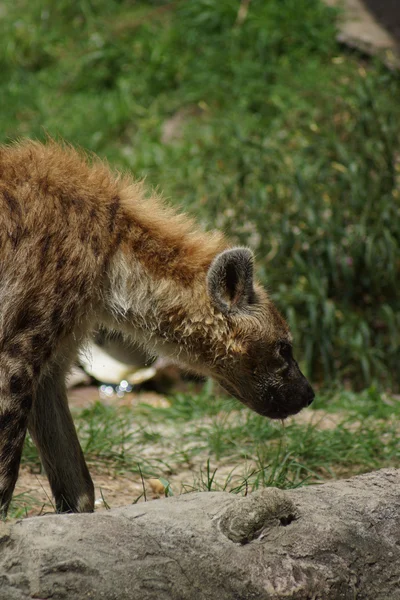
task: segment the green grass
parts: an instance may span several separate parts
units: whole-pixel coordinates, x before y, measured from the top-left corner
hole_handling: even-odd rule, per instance
[[[161,479],[167,489],[166,495],[196,491],[225,491],[244,494],[269,485],[285,489],[323,482],[330,479],[354,475],[378,468],[400,465],[399,425],[400,421],[400,401],[371,388],[359,394],[344,391],[318,398],[315,411],[309,411],[310,420],[292,419],[285,423],[271,421],[255,414],[232,400],[213,396],[207,388],[197,394],[179,394],[169,397],[170,407],[161,409],[141,403],[133,409],[127,407],[105,406],[97,401],[89,408],[75,412],[75,419],[81,442],[89,467],[97,473],[106,472],[118,476],[134,474],[136,480],[154,478]],[[37,472],[39,462],[35,448],[29,440],[24,449],[23,464]],[[24,497],[14,500],[12,516],[20,516],[28,500]],[[329,424],[329,415],[335,420]]]
[[[358,389],[376,382],[397,389],[400,383],[397,366],[400,345],[400,311],[398,285],[400,258],[400,207],[399,174],[400,86],[398,74],[337,45],[335,38],[335,11],[316,0],[301,3],[296,0],[252,0],[243,19],[240,0],[131,1],[127,0],[86,0],[79,3],[19,0],[4,3],[0,18],[3,34],[0,41],[1,94],[0,139],[4,141],[23,136],[44,138],[46,132],[99,153],[117,167],[127,169],[165,191],[172,201],[195,213],[204,227],[222,227],[236,242],[250,244],[257,253],[258,274],[289,319],[304,369],[315,380],[330,382],[346,378]],[[165,123],[177,115],[182,117],[173,140],[164,141]]]

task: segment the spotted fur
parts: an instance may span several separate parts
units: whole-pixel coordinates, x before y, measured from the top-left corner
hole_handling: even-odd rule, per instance
[[[15,486],[23,443],[28,428],[39,450],[59,511],[91,511],[94,505],[93,485],[76,434],[66,399],[65,376],[79,349],[96,326],[101,325],[124,333],[151,351],[172,356],[197,372],[213,376],[229,391],[259,413],[275,418],[282,418],[299,410],[312,400],[313,392],[291,356],[289,329],[265,292],[253,279],[253,257],[248,249],[232,248],[220,233],[203,233],[188,217],[176,213],[155,195],[147,196],[143,185],[124,175],[114,173],[96,157],[84,155],[65,145],[27,141],[0,148],[0,510],[5,515]]]

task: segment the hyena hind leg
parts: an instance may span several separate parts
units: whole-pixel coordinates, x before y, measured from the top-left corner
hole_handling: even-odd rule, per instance
[[[65,385],[65,379],[63,371],[55,365],[41,380],[38,388],[29,423],[29,431],[37,447],[55,499],[57,512],[92,512],[94,508],[94,487],[82,452],[68,404]]]
[[[3,383],[0,389],[0,518],[5,519],[18,476],[20,462],[29,416],[33,402],[34,390],[33,380],[26,371],[26,367],[8,359],[6,365],[1,365],[0,374]]]

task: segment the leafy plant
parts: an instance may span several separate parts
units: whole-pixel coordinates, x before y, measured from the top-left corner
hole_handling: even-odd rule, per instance
[[[335,11],[318,0],[252,0],[244,11],[240,0],[205,0],[157,1],[103,0],[78,2],[5,2],[1,15],[0,64],[2,70],[0,127],[3,142],[24,135],[43,138],[46,132],[100,153],[118,167],[130,169],[194,213],[204,226],[223,228],[234,242],[251,245],[257,252],[258,273],[289,320],[303,365],[312,379],[329,383],[344,378],[359,388],[376,381],[395,388],[399,386],[400,302],[397,290],[400,262],[399,120],[399,77],[379,64],[345,52],[335,41]],[[165,128],[172,118],[176,130],[171,140],[166,139]]]

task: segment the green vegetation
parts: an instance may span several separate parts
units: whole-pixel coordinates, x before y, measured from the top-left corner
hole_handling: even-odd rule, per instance
[[[80,3],[18,0],[2,7],[0,53],[2,111],[0,115],[1,138],[60,136],[108,158],[115,167],[127,168],[165,191],[172,201],[194,212],[206,227],[223,227],[234,241],[249,244],[256,250],[260,276],[288,317],[308,374],[315,380],[351,379],[353,385],[363,386],[379,380],[394,388],[399,385],[400,303],[397,287],[400,259],[399,137],[400,133],[399,76],[342,49],[335,43],[335,12],[319,0],[297,1],[186,0],[177,2],[114,0],[85,0]]]
[[[316,409],[305,418],[298,417],[285,423],[273,422],[253,413],[235,401],[213,396],[208,390],[191,394],[178,394],[170,399],[170,407],[158,408],[142,403],[133,408],[112,406],[95,403],[89,408],[76,412],[76,422],[87,461],[96,481],[96,473],[106,472],[119,478],[131,474],[147,488],[147,498],[151,496],[148,479],[157,478],[163,483],[167,495],[193,491],[227,491],[244,494],[265,486],[275,486],[285,489],[316,483],[337,477],[345,477],[383,467],[398,466],[400,461],[399,429],[400,417],[400,403],[389,396],[379,394],[376,389],[370,388],[359,394],[341,391],[318,399]],[[31,495],[25,493],[14,497],[10,516],[23,516],[27,507],[34,507],[37,513],[42,505]],[[39,458],[32,442],[28,439],[24,450],[23,465],[36,473],[40,470]],[[125,502],[135,502],[144,496],[140,486],[137,491],[125,497]],[[114,506],[104,491],[103,503]]]
[[[327,409],[333,420],[326,426],[324,413],[316,411],[311,423],[300,419],[283,425],[266,420],[224,400],[205,389],[201,395],[176,395],[167,409],[142,406],[134,410],[96,405],[77,414],[77,425],[89,464],[116,473],[161,478],[169,494],[192,489],[223,489],[243,493],[265,485],[291,487],[399,463],[398,425],[400,408],[398,400],[378,390],[399,389],[400,301],[398,290],[400,263],[400,111],[398,74],[339,46],[335,40],[335,12],[318,0],[250,0],[175,0],[83,0],[79,2],[10,0],[2,3],[0,49],[1,141],[9,141],[19,136],[60,137],[98,153],[118,168],[129,170],[165,192],[172,202],[194,213],[204,227],[222,227],[234,242],[248,244],[256,250],[259,276],[290,321],[302,366],[315,382],[331,387],[344,380],[354,390],[367,387],[363,393],[344,391],[321,393],[315,407]],[[28,439],[23,462],[31,468],[40,468],[36,450]],[[25,494],[14,499],[13,516],[24,514],[27,499]]]

